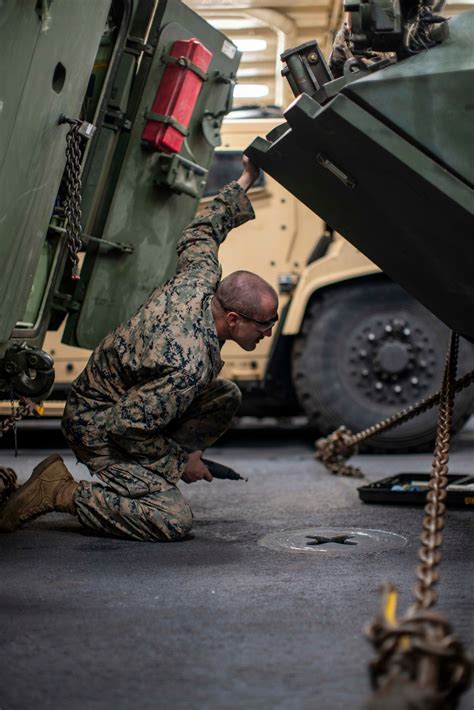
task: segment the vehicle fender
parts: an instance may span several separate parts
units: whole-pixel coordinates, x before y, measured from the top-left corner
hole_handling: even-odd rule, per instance
[[[309,302],[316,293],[329,286],[333,286],[342,282],[380,273],[380,269],[364,255],[338,234],[336,239],[324,257],[313,262],[305,267],[293,292],[281,335],[294,335],[299,334]]]

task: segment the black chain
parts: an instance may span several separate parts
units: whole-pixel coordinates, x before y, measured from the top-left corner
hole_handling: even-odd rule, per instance
[[[81,191],[82,187],[81,178],[81,151],[79,130],[81,124],[73,119],[64,118],[64,122],[69,122],[70,128],[66,137],[66,164],[65,169],[67,194],[65,199],[64,208],[66,220],[66,237],[71,260],[73,264],[71,278],[75,280],[80,280],[78,253],[82,247],[81,235],[82,231],[81,224]]]

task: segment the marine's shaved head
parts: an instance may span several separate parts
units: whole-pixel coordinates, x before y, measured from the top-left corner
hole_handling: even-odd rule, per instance
[[[241,270],[232,273],[223,279],[219,284],[216,292],[216,296],[222,306],[240,311],[256,318],[262,317],[261,314],[262,306],[273,305],[276,310],[278,303],[278,295],[271,285],[262,278],[256,274],[248,271]]]

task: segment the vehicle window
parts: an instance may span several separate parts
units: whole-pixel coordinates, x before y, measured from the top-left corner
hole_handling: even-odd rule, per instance
[[[242,151],[233,150],[231,151],[216,151],[210,168],[206,185],[203,195],[203,197],[208,197],[216,195],[224,185],[240,177],[242,170]],[[253,188],[261,187],[265,186],[265,177],[263,171],[253,185]]]

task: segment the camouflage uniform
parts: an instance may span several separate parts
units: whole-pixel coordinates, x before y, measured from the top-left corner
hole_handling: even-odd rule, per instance
[[[240,403],[240,392],[233,382],[216,379],[223,365],[211,308],[211,300],[221,276],[217,253],[229,230],[255,217],[250,202],[237,182],[227,185],[208,207],[201,212],[184,232],[177,245],[178,259],[176,275],[162,286],[156,289],[133,316],[102,341],[92,354],[85,369],[73,384],[66,406],[62,424],[63,432],[75,454],[105,485],[81,480],[75,498],[78,517],[85,526],[119,536],[142,540],[168,540],[181,538],[192,526],[192,512],[176,485],[187,464],[187,452],[208,447],[227,429]]]
[[[334,39],[332,50],[329,59],[329,68],[335,79],[343,76],[343,69],[345,62],[353,57],[350,41],[350,31],[347,23],[343,23],[342,27],[338,31]]]

